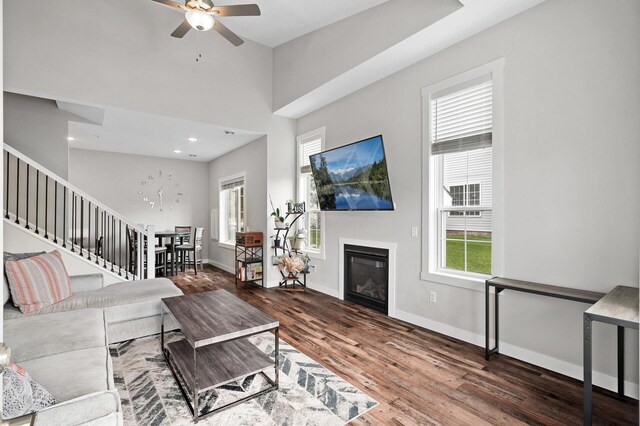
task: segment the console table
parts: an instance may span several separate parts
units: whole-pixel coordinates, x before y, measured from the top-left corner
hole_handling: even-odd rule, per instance
[[[594,304],[606,294],[602,293],[564,287],[541,284],[530,282],[498,277],[495,277],[490,279],[486,280],[485,291],[485,359],[488,360],[492,354],[498,353],[499,339],[499,310],[498,295],[504,290],[512,290],[585,303]],[[490,287],[495,287],[494,304],[494,321],[495,347],[490,349]]]
[[[618,392],[619,396],[624,396],[624,327],[639,330],[639,289],[634,287],[618,286],[583,313],[584,327],[583,333],[584,337],[584,348],[583,352],[584,362],[583,366],[584,370],[584,425],[591,425],[592,421],[592,321],[599,321],[617,326],[618,374]]]

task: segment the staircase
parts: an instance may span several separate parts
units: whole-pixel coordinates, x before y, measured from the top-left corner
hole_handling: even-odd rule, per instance
[[[8,145],[4,144],[3,158],[4,164],[4,222],[17,226],[57,246],[59,250],[67,252],[95,265],[104,271],[125,280],[134,280],[155,277],[155,261],[154,244],[155,238],[152,226],[146,231],[142,225],[133,223],[55,174]]]

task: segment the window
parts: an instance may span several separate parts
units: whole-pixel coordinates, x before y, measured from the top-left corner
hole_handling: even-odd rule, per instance
[[[480,183],[475,183],[473,184],[451,185],[449,187],[445,186],[445,190],[451,198],[451,206],[480,206]],[[447,213],[450,216],[464,216],[465,212],[455,211],[451,211]],[[478,211],[467,211],[466,216],[480,216],[482,212]]]
[[[501,206],[501,194],[496,191],[496,176],[501,181],[500,148],[500,116],[496,129],[496,112],[501,113],[501,106],[494,103],[496,93],[501,93],[501,69],[502,60],[423,89],[423,97],[426,114],[424,118],[425,138],[424,162],[427,193],[424,198],[423,225],[427,231],[423,241],[423,278],[442,282],[451,281],[456,285],[457,280],[478,281],[498,271],[501,257],[501,245],[496,237],[496,230],[500,237],[501,223],[496,223],[496,195]]]
[[[242,174],[225,178],[220,180],[220,236],[219,240],[221,245],[235,245],[235,233],[244,230],[246,222],[245,183],[245,176]]]
[[[311,171],[309,156],[321,152],[323,148],[325,131],[324,127],[319,129],[306,133],[297,137],[298,153],[297,169],[298,171],[298,202],[305,202],[306,208],[306,214],[298,221],[304,221],[301,225],[307,232],[306,245],[304,249],[311,256],[324,258],[324,215],[320,210],[315,185]]]

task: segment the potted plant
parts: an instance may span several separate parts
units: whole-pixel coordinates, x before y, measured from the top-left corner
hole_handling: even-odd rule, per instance
[[[288,237],[289,240],[291,245],[291,249],[296,251],[301,249],[302,248],[302,244],[304,241],[304,236],[302,236],[298,233],[297,233],[292,236]]]
[[[304,202],[298,203],[291,199],[290,198],[287,202],[287,209],[288,213],[304,213],[305,209],[305,204]]]
[[[304,267],[302,271],[304,273],[309,273],[310,265],[310,258],[308,254],[305,253],[300,256],[304,264]]]
[[[276,249],[277,248],[281,247],[281,240],[279,235],[272,235],[271,238],[274,242],[273,245]]]
[[[274,206],[270,194],[269,196],[270,202],[272,209],[272,213],[269,215],[274,217],[274,227],[277,229],[286,229],[286,226],[285,219],[282,215],[279,208],[274,208]]]

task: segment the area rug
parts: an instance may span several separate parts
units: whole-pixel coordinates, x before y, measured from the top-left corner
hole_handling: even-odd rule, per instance
[[[293,425],[342,425],[377,405],[376,401],[280,339],[280,385],[278,390],[270,392],[199,421],[202,425]],[[109,346],[113,361],[115,383],[121,398],[124,421],[124,425],[192,425],[191,413],[175,380],[160,352],[160,339],[158,335],[116,344]],[[265,379],[259,373],[226,385],[200,397],[200,404],[207,410],[217,407],[269,386]],[[250,337],[251,342],[273,359],[275,355],[273,334],[265,334]],[[181,333],[170,333],[165,336],[168,342],[182,337]],[[273,370],[267,372],[273,379]]]

